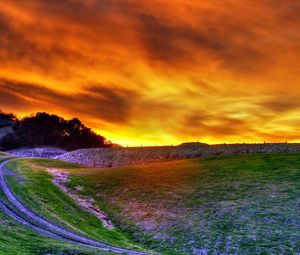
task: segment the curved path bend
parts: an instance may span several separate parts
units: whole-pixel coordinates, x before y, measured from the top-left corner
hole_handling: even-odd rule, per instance
[[[11,205],[8,204],[4,201],[0,201],[0,209],[9,216],[20,223],[44,235],[64,241],[69,243],[74,244],[81,246],[95,249],[103,251],[109,251],[122,254],[135,255],[150,255],[154,253],[149,253],[138,251],[122,248],[112,245],[97,241],[66,229],[54,224],[33,212],[19,201],[17,197],[13,193],[9,187],[4,177],[4,173],[6,169],[6,164],[15,159],[10,159],[5,161],[0,164],[0,187],[7,199]]]

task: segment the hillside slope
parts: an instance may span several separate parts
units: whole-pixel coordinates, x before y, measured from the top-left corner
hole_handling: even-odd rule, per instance
[[[73,245],[42,235],[38,233],[34,230],[27,227],[19,223],[19,222],[5,213],[7,209],[5,205],[11,206],[5,197],[2,191],[0,191],[0,254],[11,255],[26,255],[49,254],[55,255],[62,254],[69,255],[74,254],[89,255],[94,254],[94,251],[89,249],[80,247]],[[6,160],[12,156],[5,153],[0,152],[0,163]],[[102,253],[105,254],[112,254],[110,253]]]
[[[19,171],[15,169],[15,165],[18,160],[14,159],[8,162],[4,162],[9,156],[6,154],[0,154],[0,161],[4,161],[0,165],[0,185],[2,192],[0,192],[0,210],[10,217],[17,223],[21,224],[27,227],[28,233],[35,231],[44,237],[47,236],[50,244],[52,238],[62,242],[67,247],[73,247],[73,251],[69,250],[62,253],[65,254],[90,254],[94,249],[93,254],[114,254],[143,255],[150,254],[128,249],[123,249],[113,244],[117,243],[120,246],[133,248],[134,249],[140,249],[129,241],[116,229],[105,229],[99,220],[82,210],[65,194],[59,191],[55,185],[51,185],[51,180],[44,175],[39,173],[36,180],[25,177],[25,173],[22,177]],[[21,184],[26,186],[31,181],[43,184],[38,188],[39,185],[30,186],[31,191],[28,197],[24,194],[21,196],[15,197]],[[55,203],[51,204],[51,199],[45,206],[44,201],[41,201],[41,197],[33,196],[36,192],[43,195],[47,194]],[[22,196],[31,199],[32,206],[21,198]],[[6,247],[5,243],[0,243],[0,254],[5,251],[2,245]],[[12,170],[8,170],[6,164],[12,165]],[[39,250],[43,247],[31,247]],[[44,212],[39,212],[38,208],[44,210]],[[11,179],[8,183],[6,179]],[[21,248],[16,245],[16,249]],[[29,168],[30,173],[33,169]],[[43,209],[40,207],[42,202]],[[4,253],[7,254],[16,254],[14,253]],[[20,164],[21,168],[25,166]],[[24,254],[30,254],[25,251]],[[32,254],[41,254],[39,252]],[[35,188],[33,192],[31,188]],[[47,179],[49,180],[48,186]]]
[[[300,186],[300,154],[274,154],[260,155],[249,154],[247,155],[222,156],[127,167],[99,169],[85,167],[54,160],[36,159],[23,159],[8,165],[12,169],[17,169],[17,176],[7,175],[7,179],[15,192],[23,202],[45,217],[70,228],[101,239],[106,238],[109,242],[121,245],[131,245],[135,242],[164,254],[252,254],[296,254],[300,252],[299,232],[300,222],[299,208]],[[67,188],[78,194],[92,199],[98,207],[105,211],[118,230],[110,235],[93,216],[86,212],[82,212],[75,204],[51,184],[51,175],[47,171],[52,169],[66,173],[68,179]]]

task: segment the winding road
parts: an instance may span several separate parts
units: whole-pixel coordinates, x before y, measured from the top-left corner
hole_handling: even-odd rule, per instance
[[[6,170],[6,164],[15,159],[8,159],[0,164],[0,187],[4,194],[6,199],[0,198],[0,209],[9,216],[18,222],[46,236],[58,239],[62,241],[81,246],[95,249],[103,251],[110,251],[115,253],[133,255],[150,255],[154,253],[149,253],[138,251],[122,248],[97,241],[92,239],[68,230],[63,228],[48,221],[42,217],[33,212],[19,201],[17,197],[13,193],[9,187],[4,177],[4,173]]]

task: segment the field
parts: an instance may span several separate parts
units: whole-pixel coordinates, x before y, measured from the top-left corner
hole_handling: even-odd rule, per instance
[[[17,223],[2,212],[0,210],[0,255],[27,255],[48,254],[55,255],[66,254],[76,254],[73,252],[77,251],[76,255],[77,254],[96,254],[91,250],[82,248],[71,245],[49,238],[42,236],[27,228]]]
[[[63,254],[73,254],[72,252],[76,251],[80,252],[77,254],[93,254],[92,250],[78,247],[73,245],[70,245],[60,241],[40,235],[34,231],[18,223],[0,210],[0,254],[11,255],[21,255],[51,254],[53,255],[65,253]],[[5,153],[0,152],[0,163],[4,160],[10,156]],[[0,192],[1,199],[5,199],[3,196],[2,192]]]
[[[246,155],[216,156],[203,159],[194,159],[127,167],[96,169],[49,159],[19,159],[8,164],[9,169],[15,172],[6,174],[6,178],[15,193],[22,202],[44,217],[65,227],[115,245],[130,248],[155,251],[164,254],[289,254],[300,254],[300,154],[248,154]],[[46,169],[59,169],[69,173],[68,187],[85,196],[93,199],[98,206],[108,214],[116,227],[114,230],[105,229],[97,218],[79,208],[74,201],[60,191],[51,181],[51,176]],[[28,236],[26,240],[44,239],[19,225],[22,231],[11,231],[9,239],[22,232]],[[51,239],[43,244],[58,247],[65,245]],[[22,247],[22,238],[18,238],[17,247]],[[0,249],[4,249],[3,243],[8,241],[1,239]],[[34,242],[36,250],[42,242]],[[8,220],[1,214],[1,220]],[[7,252],[3,254],[19,254]],[[2,229],[7,226],[0,224]]]

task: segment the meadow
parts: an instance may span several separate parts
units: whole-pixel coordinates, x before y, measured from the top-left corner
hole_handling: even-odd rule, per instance
[[[30,229],[20,224],[0,210],[0,254],[11,255],[26,255],[47,254],[56,255],[64,253],[65,254],[76,254],[83,254],[87,255],[89,254],[93,254],[93,250],[72,245],[41,235]],[[0,152],[0,163],[7,159],[11,157],[11,155],[4,153]],[[8,203],[3,194],[0,189],[0,195],[1,201]],[[105,254],[111,254],[110,252]]]
[[[65,227],[103,241],[124,247],[145,250],[150,250],[163,254],[290,254],[300,254],[300,154],[255,154],[216,156],[212,157],[133,166],[97,169],[50,159],[19,159],[9,163],[8,167],[14,174],[6,173],[6,178],[16,195],[27,205],[39,214]],[[81,209],[77,204],[53,184],[47,169],[58,169],[69,173],[68,187],[84,196],[94,199],[96,205],[108,214],[116,228],[112,230],[105,229],[97,218]]]

